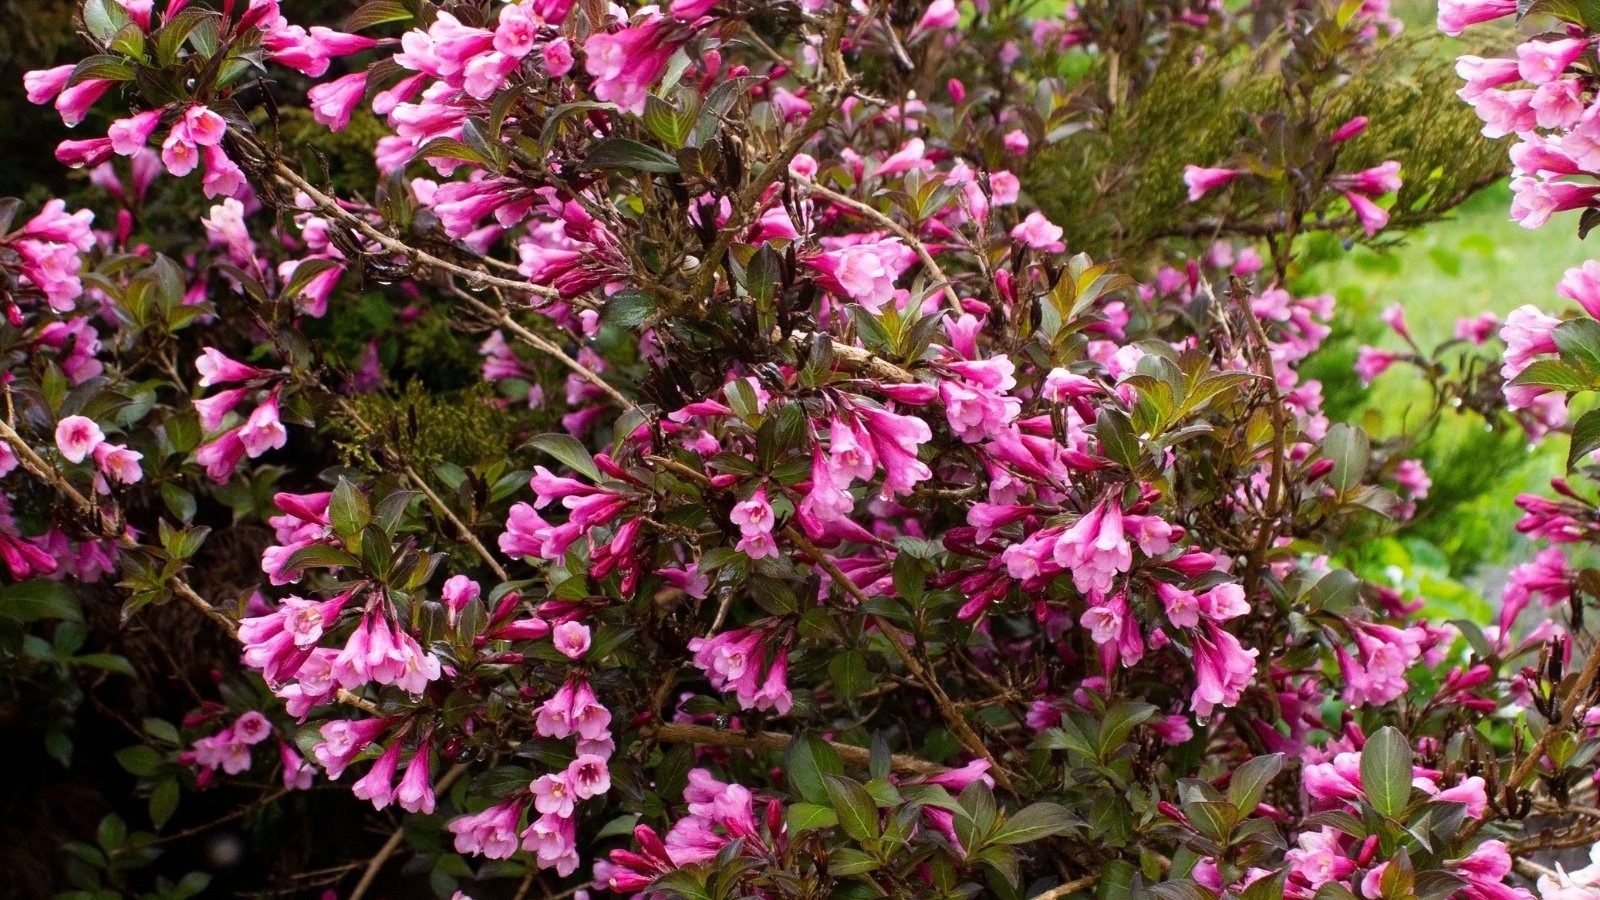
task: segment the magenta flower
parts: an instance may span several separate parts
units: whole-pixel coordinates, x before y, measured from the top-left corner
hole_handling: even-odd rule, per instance
[[[1542,85],[1558,78],[1587,49],[1588,41],[1575,39],[1558,39],[1547,41],[1529,41],[1517,46],[1518,71],[1524,81],[1537,85]]]
[[[638,115],[644,114],[647,90],[660,77],[677,45],[667,40],[668,20],[657,14],[648,16],[638,23],[613,33],[597,32],[584,43],[586,72],[594,78],[593,90],[597,99],[614,102],[622,110]]]
[[[407,812],[429,814],[434,812],[436,802],[430,779],[430,756],[427,743],[422,743],[407,765],[405,772],[393,794],[394,801]]]
[[[456,817],[446,827],[455,835],[454,846],[459,853],[481,855],[489,859],[509,859],[519,847],[518,826],[523,808],[523,801],[510,799],[475,814]]]
[[[1440,30],[1451,36],[1459,35],[1464,28],[1468,26],[1515,14],[1517,10],[1517,0],[1440,0],[1437,18],[1437,25]]]
[[[566,772],[559,772],[544,775],[534,780],[530,786],[535,808],[540,814],[549,814],[564,818],[572,816],[574,808],[574,794],[569,784]]]
[[[1241,170],[1222,168],[1206,168],[1190,164],[1185,166],[1183,179],[1188,188],[1188,198],[1190,202],[1198,201],[1208,192],[1228,183],[1246,173]]]

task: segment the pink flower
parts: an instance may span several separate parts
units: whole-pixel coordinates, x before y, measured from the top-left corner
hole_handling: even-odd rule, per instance
[[[301,755],[287,743],[280,740],[278,744],[283,771],[282,780],[286,790],[309,790],[312,786],[314,771]]]
[[[1054,563],[1072,572],[1074,583],[1079,592],[1105,594],[1110,592],[1116,574],[1128,571],[1132,562],[1132,553],[1124,532],[1121,509],[1115,499],[1103,500],[1066,530],[1054,544]]]
[[[1520,75],[1517,60],[1494,58],[1485,58],[1472,55],[1459,56],[1455,66],[1456,74],[1467,82],[1470,96],[1475,96],[1490,88],[1498,87],[1520,80]]]
[[[140,465],[142,454],[120,445],[103,442],[94,446],[92,453],[97,466],[105,475],[122,484],[134,484],[142,478],[142,469]]]
[[[226,482],[244,455],[245,447],[236,429],[223,433],[209,443],[201,446],[195,452],[195,461],[206,469],[208,476],[218,483]]]
[[[555,626],[552,632],[552,640],[558,650],[571,659],[577,660],[585,654],[591,645],[591,634],[588,626],[576,621],[566,621]]]
[[[1491,312],[1485,312],[1473,318],[1460,318],[1456,319],[1454,335],[1456,339],[1469,341],[1481,347],[1498,328],[1500,324],[1498,316]]]
[[[1561,181],[1540,181],[1526,176],[1512,179],[1511,185],[1514,196],[1511,206],[1511,217],[1526,229],[1543,227],[1554,213],[1588,207],[1594,204],[1600,195],[1600,185],[1590,185]]]
[[[1399,354],[1363,345],[1358,348],[1354,369],[1364,387],[1370,386],[1371,382],[1386,371],[1400,358]]]
[[[566,783],[571,786],[572,792],[578,799],[586,799],[601,795],[609,791],[611,784],[606,760],[598,755],[586,754],[577,757],[569,766],[565,773]]]
[[[1202,631],[1195,634],[1193,644],[1197,683],[1191,700],[1195,714],[1202,721],[1208,720],[1216,706],[1230,707],[1236,704],[1244,689],[1248,687],[1255,674],[1255,659],[1259,651],[1252,649],[1246,650],[1233,635],[1208,622]]]
[[[535,854],[538,864],[543,868],[554,868],[558,875],[565,877],[575,870],[579,861],[574,848],[575,828],[573,820],[547,814],[532,823],[522,832],[522,849]]]
[[[353,110],[363,100],[368,72],[362,70],[313,87],[308,94],[314,119],[336,131],[342,131],[347,127]],[[506,10],[519,8],[510,5]]]
[[[474,814],[457,817],[446,826],[455,836],[454,847],[460,853],[481,855],[489,859],[509,859],[518,849],[517,827],[525,802],[512,799]]]
[[[545,774],[534,781],[530,786],[535,808],[539,813],[553,815],[564,818],[571,817],[574,809],[574,795],[565,772]]]
[[[498,24],[494,31],[493,46],[495,51],[507,57],[519,60],[532,52],[538,37],[539,21],[530,13],[531,7],[520,4],[512,4],[501,8],[498,17]]]
[[[388,727],[388,719],[366,719],[362,720],[333,720],[324,724],[320,730],[323,741],[312,748],[312,754],[331,779],[338,779],[348,765]]]
[[[64,418],[59,422],[55,432],[56,444],[63,457],[69,462],[79,464],[100,445],[106,440],[104,434],[95,422],[81,415],[73,415]]]
[[[213,433],[219,429],[228,413],[235,409],[250,391],[249,387],[240,387],[222,391],[209,397],[192,401],[198,413],[202,430],[207,433]]]
[[[1432,483],[1420,461],[1413,459],[1407,459],[1401,461],[1397,466],[1395,474],[1395,480],[1412,499],[1423,499],[1427,497]]]
[[[572,70],[575,61],[570,43],[564,38],[557,38],[546,43],[541,52],[546,71],[552,78],[561,78],[565,76]]]
[[[1336,176],[1329,181],[1349,190],[1372,196],[1379,196],[1399,190],[1403,183],[1399,175],[1400,162],[1391,160],[1374,167],[1349,175]]]
[[[1363,195],[1353,192],[1345,192],[1344,196],[1354,211],[1366,234],[1371,237],[1388,224],[1390,216],[1388,212]]]
[[[875,314],[894,299],[898,274],[891,266],[885,251],[898,250],[901,245],[896,237],[873,244],[858,244],[823,253],[808,260],[807,264],[825,275],[826,288],[860,303]]]
[[[114,151],[119,155],[132,156],[147,144],[151,135],[159,125],[161,114],[158,109],[138,113],[129,118],[119,119],[110,126],[108,133]]]
[[[109,80],[89,78],[67,87],[57,96],[54,105],[67,126],[72,127],[82,123],[92,105],[115,83]]]
[[[1536,85],[1541,85],[1559,78],[1569,65],[1582,55],[1588,44],[1587,40],[1571,39],[1558,39],[1547,41],[1529,41],[1517,46],[1518,71],[1524,80]]]
[[[1033,249],[1060,252],[1066,248],[1060,240],[1064,233],[1062,228],[1052,223],[1039,212],[1035,211],[1029,213],[1022,223],[1013,228],[1010,234],[1012,239],[1022,243]]]
[[[1557,293],[1578,303],[1592,317],[1600,318],[1600,261],[1590,260],[1583,263],[1581,267],[1568,268],[1557,287]]]
[[[247,745],[253,745],[261,742],[271,735],[272,731],[271,725],[262,713],[252,710],[241,715],[234,725],[232,730],[234,735],[238,740]]]
[[[1511,15],[1517,12],[1517,0],[1440,0],[1437,18],[1437,27],[1447,35],[1456,36],[1467,26]]]
[[[248,182],[242,170],[233,162],[220,145],[203,146],[201,155],[205,166],[202,181],[202,191],[207,198],[214,198],[219,196],[234,197],[249,194]]]
[[[931,29],[949,29],[954,28],[960,23],[960,13],[954,0],[934,0],[927,7],[922,17],[912,29],[912,35]]]
[[[257,458],[269,450],[282,448],[287,443],[287,431],[279,420],[278,394],[274,392],[250,414],[245,424],[237,430],[249,458]]]
[[[394,799],[402,809],[414,813],[432,814],[435,810],[436,800],[431,786],[429,750],[427,743],[422,743],[418,748],[415,754],[408,763],[404,774],[394,793]]]
[[[450,622],[453,626],[462,609],[470,602],[480,596],[481,588],[477,583],[466,576],[457,574],[447,579],[441,589],[441,598],[445,604]]]
[[[920,419],[910,416],[904,416],[869,407],[862,407],[860,412],[865,432],[869,437],[878,461],[884,471],[884,496],[912,493],[916,484],[932,477],[932,471],[917,458],[918,448],[932,439],[931,429]]]
[[[647,89],[661,76],[676,45],[667,43],[665,37],[667,20],[657,14],[649,16],[639,23],[612,33],[599,32],[590,36],[584,45],[586,70],[594,79],[593,92],[598,99],[613,102],[624,111],[639,115],[644,114]]]
[[[1356,116],[1343,124],[1330,135],[1329,143],[1341,143],[1358,135],[1367,128],[1369,121],[1367,116]]]
[[[773,511],[767,500],[765,487],[760,487],[750,498],[735,505],[729,516],[731,523],[739,527],[742,534],[746,536],[769,533],[773,528],[775,521]]]
[[[217,145],[223,140],[227,128],[225,120],[218,114],[201,105],[196,105],[188,108],[183,114],[182,122],[186,138],[195,144],[204,147]]]
[[[44,70],[35,70],[24,73],[23,79],[27,101],[38,106],[51,102],[66,86],[76,66],[68,64]]]
[[[1186,165],[1183,174],[1183,179],[1188,188],[1188,198],[1191,203],[1197,201],[1210,191],[1227,183],[1244,174],[1242,170],[1222,168],[1208,168],[1192,165]]]
[[[1499,335],[1506,344],[1502,377],[1509,381],[1521,373],[1539,355],[1556,353],[1558,349],[1553,336],[1554,329],[1560,324],[1560,320],[1544,313],[1532,305],[1523,305],[1509,313]]]
[[[161,156],[168,173],[176,177],[180,177],[190,174],[199,166],[201,159],[199,147],[189,138],[181,123],[172,129],[162,146]]]
[[[71,140],[63,141],[56,147],[55,158],[64,165],[76,169],[101,165],[111,158],[114,151],[113,142],[108,138],[96,138],[85,140]]]

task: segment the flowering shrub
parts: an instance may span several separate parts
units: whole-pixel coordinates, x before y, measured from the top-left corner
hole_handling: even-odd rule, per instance
[[[1331,11],[1163,2],[1122,16],[1089,3],[1042,19],[1025,4],[684,1],[634,8],[595,2],[366,2],[337,25],[292,21],[276,3],[86,0],[81,21],[90,56],[26,78],[28,96],[84,130],[55,156],[88,174],[108,218],[63,203],[0,206],[7,406],[0,424],[6,616],[15,660],[140,675],[122,656],[83,650],[85,609],[118,598],[127,627],[184,611],[230,649],[179,725],[152,715],[118,758],[149,802],[150,833],[108,817],[91,844],[68,845],[79,893],[196,894],[205,880],[146,871],[189,798],[253,785],[224,821],[326,795],[383,812],[394,836],[369,849],[334,830],[329,867],[268,883],[366,894],[405,855],[438,893],[506,890],[706,898],[727,896],[1493,898],[1593,896],[1591,869],[1560,871],[1527,859],[1533,848],[1593,844],[1591,700],[1600,657],[1577,647],[1594,575],[1552,550],[1513,573],[1499,624],[1431,621],[1425,601],[1356,576],[1340,554],[1405,523],[1431,484],[1408,447],[1323,415],[1320,385],[1297,371],[1327,336],[1334,299],[1291,291],[1296,235],[1323,229],[1360,242],[1442,213],[1496,170],[1422,162],[1440,150],[1327,98],[1395,46],[1382,2]],[[1103,139],[1185,61],[1268,80],[1285,98],[1216,134],[1198,135],[1183,169],[1147,170],[1167,227],[1119,236],[1128,270],[1076,253],[1101,226],[1039,203],[1060,160],[1101,158]],[[1527,310],[1505,323],[1507,396],[1532,430],[1560,427],[1560,396],[1596,372],[1588,326]],[[1525,498],[1527,531],[1557,544],[1586,540],[1595,508],[1566,486],[1561,501]],[[1543,212],[1596,199],[1576,182],[1523,182]],[[370,135],[371,170],[318,152],[346,129]],[[1530,55],[1529,74],[1556,80],[1588,47]],[[1579,269],[1562,289],[1588,308],[1598,274]],[[1368,381],[1402,356],[1366,351],[1357,369]],[[1586,81],[1566,91],[1528,104],[1582,107]],[[1466,318],[1461,337],[1482,344],[1494,323]],[[1578,423],[1574,459],[1600,447]],[[198,231],[169,210],[199,202]],[[1531,602],[1571,614],[1527,622]]]

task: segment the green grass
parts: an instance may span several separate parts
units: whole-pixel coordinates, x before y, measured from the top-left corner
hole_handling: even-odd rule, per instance
[[[1330,241],[1308,245],[1310,264],[1296,286],[1300,292],[1332,292],[1338,300],[1334,338],[1303,370],[1323,382],[1330,418],[1362,422],[1377,434],[1395,436],[1424,418],[1432,400],[1422,372],[1399,364],[1363,390],[1350,367],[1360,343],[1402,352],[1404,344],[1377,316],[1390,304],[1402,304],[1412,333],[1425,352],[1453,336],[1455,319],[1488,310],[1501,315],[1524,303],[1555,311],[1572,306],[1553,291],[1565,270],[1597,254],[1576,237],[1574,217],[1560,218],[1539,231],[1525,230],[1508,219],[1509,190],[1503,184],[1479,193],[1450,218],[1410,234],[1402,244],[1381,252],[1360,248],[1346,252]],[[1517,492],[1546,491],[1549,479],[1561,474],[1568,440],[1559,434],[1532,448],[1518,432],[1489,432],[1483,419],[1469,413],[1447,413],[1418,450],[1436,484],[1405,544],[1415,563],[1458,578],[1483,569],[1498,569],[1527,557],[1532,549],[1511,528],[1520,515],[1512,503]],[[1491,351],[1476,351],[1489,365],[1499,366]]]

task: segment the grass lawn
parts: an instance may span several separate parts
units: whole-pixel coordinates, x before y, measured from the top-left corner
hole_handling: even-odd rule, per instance
[[[1560,217],[1540,231],[1525,230],[1508,219],[1509,190],[1502,184],[1477,195],[1450,218],[1409,235],[1402,244],[1380,252],[1361,248],[1348,251],[1326,242],[1310,249],[1317,262],[1308,266],[1296,286],[1302,292],[1332,292],[1339,301],[1334,339],[1304,369],[1307,376],[1323,380],[1330,418],[1366,422],[1376,433],[1392,435],[1418,420],[1430,406],[1430,392],[1421,372],[1399,364],[1363,390],[1351,367],[1359,344],[1400,351],[1404,343],[1377,317],[1390,304],[1401,303],[1413,335],[1425,351],[1452,337],[1456,318],[1489,310],[1501,315],[1526,302],[1554,311],[1573,305],[1553,291],[1566,269],[1600,253],[1577,238],[1575,216]],[[1436,483],[1409,538],[1376,548],[1380,563],[1427,571],[1432,577],[1494,581],[1496,572],[1531,555],[1532,546],[1515,533],[1515,494],[1526,491],[1546,492],[1549,479],[1561,474],[1568,440],[1558,434],[1534,448],[1518,433],[1489,433],[1483,420],[1472,414],[1447,414],[1419,451]]]

